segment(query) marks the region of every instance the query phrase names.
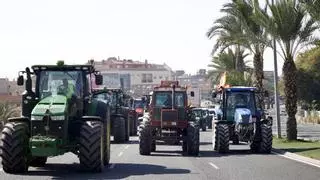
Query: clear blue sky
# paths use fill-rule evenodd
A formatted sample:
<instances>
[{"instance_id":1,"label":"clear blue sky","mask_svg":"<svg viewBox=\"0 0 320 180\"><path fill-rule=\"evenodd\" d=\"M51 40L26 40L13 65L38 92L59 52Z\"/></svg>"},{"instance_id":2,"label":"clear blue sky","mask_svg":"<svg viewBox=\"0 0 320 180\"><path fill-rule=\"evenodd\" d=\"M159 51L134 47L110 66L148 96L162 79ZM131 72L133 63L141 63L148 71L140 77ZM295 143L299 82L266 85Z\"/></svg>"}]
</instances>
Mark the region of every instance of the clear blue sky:
<instances>
[{"instance_id":1,"label":"clear blue sky","mask_svg":"<svg viewBox=\"0 0 320 180\"><path fill-rule=\"evenodd\" d=\"M92 58L99 60L113 56L120 56L120 58L128 58L136 60L142 60L146 59L154 63L166 63L175 70L183 69L190 73L194 73L200 68L206 68L210 60L210 52L214 42L206 38L205 34L215 19L221 15L219 10L227 0L102 0L54 0L50 1L40 0L12 0L8 1L0 1L0 63L0 77L15 78L18 71L33 64L55 64L57 60L62 59L69 63L83 63ZM273 70L273 62L271 50L265 53L265 70ZM278 63L282 65L283 60Z\"/></svg>"}]
</instances>

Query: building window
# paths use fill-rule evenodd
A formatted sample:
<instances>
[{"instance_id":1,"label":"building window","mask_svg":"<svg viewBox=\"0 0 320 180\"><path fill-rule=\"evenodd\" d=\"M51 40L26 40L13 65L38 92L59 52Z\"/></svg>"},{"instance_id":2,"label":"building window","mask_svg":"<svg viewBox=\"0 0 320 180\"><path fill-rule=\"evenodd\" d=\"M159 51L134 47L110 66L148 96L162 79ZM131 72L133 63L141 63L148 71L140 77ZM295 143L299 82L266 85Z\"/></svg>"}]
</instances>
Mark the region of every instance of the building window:
<instances>
[{"instance_id":1,"label":"building window","mask_svg":"<svg viewBox=\"0 0 320 180\"><path fill-rule=\"evenodd\" d=\"M153 82L153 78L152 74L148 73L150 74L142 74L142 78L141 82L144 83L152 83Z\"/></svg>"}]
</instances>

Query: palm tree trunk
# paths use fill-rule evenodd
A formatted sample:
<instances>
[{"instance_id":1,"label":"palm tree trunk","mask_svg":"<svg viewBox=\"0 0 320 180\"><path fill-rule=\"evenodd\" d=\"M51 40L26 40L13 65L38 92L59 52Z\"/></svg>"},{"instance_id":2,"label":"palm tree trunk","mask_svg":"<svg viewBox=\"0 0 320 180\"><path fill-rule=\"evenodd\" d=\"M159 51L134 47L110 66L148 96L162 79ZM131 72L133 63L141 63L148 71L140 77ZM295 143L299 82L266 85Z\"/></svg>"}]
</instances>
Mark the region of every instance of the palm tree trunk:
<instances>
[{"instance_id":1,"label":"palm tree trunk","mask_svg":"<svg viewBox=\"0 0 320 180\"><path fill-rule=\"evenodd\" d=\"M260 52L256 52L258 53L254 54L254 58L253 62L254 66L254 85L260 93L258 93L258 106L262 109L264 109L265 105L264 104L264 95L263 80L264 76L263 65L263 57Z\"/></svg>"},{"instance_id":2,"label":"palm tree trunk","mask_svg":"<svg viewBox=\"0 0 320 180\"><path fill-rule=\"evenodd\" d=\"M243 73L244 71L244 67L245 69L244 65L244 61L242 57L240 46L241 45L237 45L236 48L236 52L235 50L236 56L236 69L237 71Z\"/></svg>"},{"instance_id":3,"label":"palm tree trunk","mask_svg":"<svg viewBox=\"0 0 320 180\"><path fill-rule=\"evenodd\" d=\"M288 115L287 124L287 130L286 128L287 134L287 139L290 140L296 140L297 138L297 125L295 116L297 112L297 91L296 76L297 70L292 56L286 58L283 67L283 72L284 84L285 88L284 89L285 97L285 101L286 111Z\"/></svg>"}]
</instances>

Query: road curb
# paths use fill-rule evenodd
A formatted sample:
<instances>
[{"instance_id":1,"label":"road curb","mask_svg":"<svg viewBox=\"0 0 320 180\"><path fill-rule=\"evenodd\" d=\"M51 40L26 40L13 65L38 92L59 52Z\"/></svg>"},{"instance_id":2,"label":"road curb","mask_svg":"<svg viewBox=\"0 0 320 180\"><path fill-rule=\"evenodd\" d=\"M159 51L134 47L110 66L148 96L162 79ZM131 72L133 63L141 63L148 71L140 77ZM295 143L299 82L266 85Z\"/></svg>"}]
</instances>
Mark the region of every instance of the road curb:
<instances>
[{"instance_id":1,"label":"road curb","mask_svg":"<svg viewBox=\"0 0 320 180\"><path fill-rule=\"evenodd\" d=\"M293 153L292 153L284 150L272 148L272 153L285 157L289 159L291 159L297 161L314 166L320 168L320 160L318 160L307 157Z\"/></svg>"}]
</instances>

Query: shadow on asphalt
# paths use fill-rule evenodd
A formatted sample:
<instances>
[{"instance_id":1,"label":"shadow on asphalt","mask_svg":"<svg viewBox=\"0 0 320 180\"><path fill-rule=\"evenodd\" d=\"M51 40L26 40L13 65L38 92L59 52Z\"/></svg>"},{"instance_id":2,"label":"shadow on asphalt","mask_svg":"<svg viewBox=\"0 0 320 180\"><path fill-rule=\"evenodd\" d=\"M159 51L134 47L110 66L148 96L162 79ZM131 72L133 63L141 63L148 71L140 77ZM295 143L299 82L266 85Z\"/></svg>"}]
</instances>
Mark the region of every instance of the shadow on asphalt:
<instances>
[{"instance_id":1,"label":"shadow on asphalt","mask_svg":"<svg viewBox=\"0 0 320 180\"><path fill-rule=\"evenodd\" d=\"M164 166L149 164L145 164L117 163L113 169L106 168L102 173L86 173L81 171L79 164L47 164L45 167L30 171L23 176L44 176L48 177L48 176L52 179L75 179L79 180L96 179L120 179L127 178L131 176L137 176L157 174L186 174L192 172L187 169L176 169L168 168Z\"/></svg>"},{"instance_id":2,"label":"shadow on asphalt","mask_svg":"<svg viewBox=\"0 0 320 180\"><path fill-rule=\"evenodd\" d=\"M253 153L249 150L245 149L230 149L230 151L226 153L220 153L216 151L212 150L205 150L200 151L199 157L219 157L236 156L242 156L259 155L263 155L260 153ZM274 154L263 154L265 157L265 155L269 155L274 156Z\"/></svg>"}]
</instances>

